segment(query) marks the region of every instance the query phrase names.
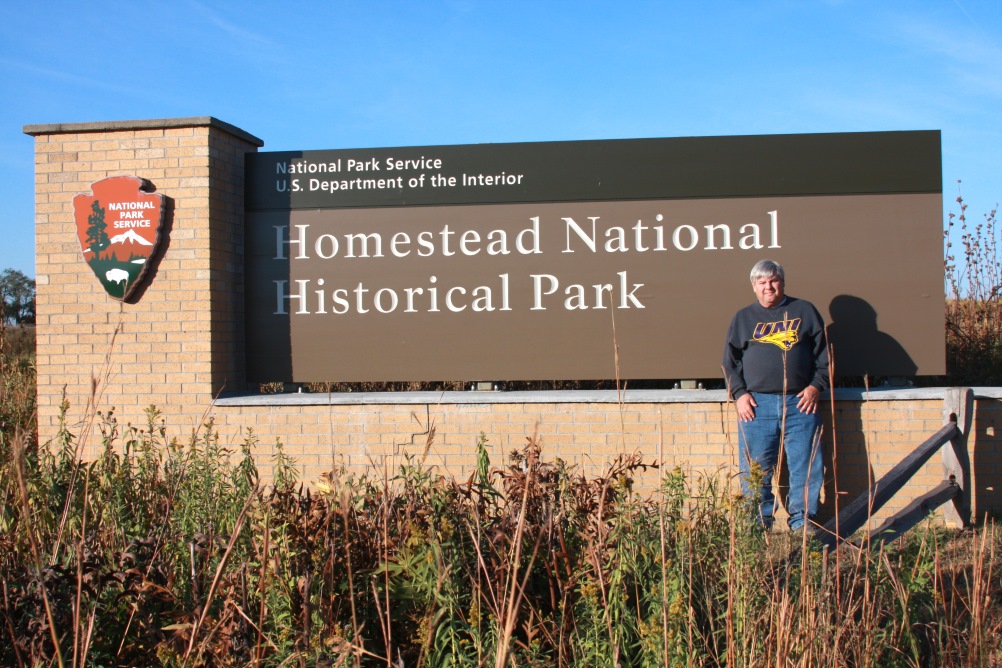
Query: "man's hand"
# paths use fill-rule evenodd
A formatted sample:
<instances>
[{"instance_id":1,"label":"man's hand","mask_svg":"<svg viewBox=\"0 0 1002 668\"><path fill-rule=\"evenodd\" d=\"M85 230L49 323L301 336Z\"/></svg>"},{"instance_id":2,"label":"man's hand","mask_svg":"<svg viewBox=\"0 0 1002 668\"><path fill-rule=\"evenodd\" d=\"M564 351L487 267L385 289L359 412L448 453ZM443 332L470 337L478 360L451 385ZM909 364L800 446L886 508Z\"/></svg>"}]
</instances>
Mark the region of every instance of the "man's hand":
<instances>
[{"instance_id":1,"label":"man's hand","mask_svg":"<svg viewBox=\"0 0 1002 668\"><path fill-rule=\"evenodd\" d=\"M798 409L801 413L810 414L814 414L817 409L818 399L821 392L815 387L810 385L797 395L799 399L798 405Z\"/></svg>"},{"instance_id":2,"label":"man's hand","mask_svg":"<svg viewBox=\"0 0 1002 668\"><path fill-rule=\"evenodd\" d=\"M755 409L757 405L751 393L746 393L738 398L736 401L736 407L739 418L742 422L749 422L755 419Z\"/></svg>"}]
</instances>

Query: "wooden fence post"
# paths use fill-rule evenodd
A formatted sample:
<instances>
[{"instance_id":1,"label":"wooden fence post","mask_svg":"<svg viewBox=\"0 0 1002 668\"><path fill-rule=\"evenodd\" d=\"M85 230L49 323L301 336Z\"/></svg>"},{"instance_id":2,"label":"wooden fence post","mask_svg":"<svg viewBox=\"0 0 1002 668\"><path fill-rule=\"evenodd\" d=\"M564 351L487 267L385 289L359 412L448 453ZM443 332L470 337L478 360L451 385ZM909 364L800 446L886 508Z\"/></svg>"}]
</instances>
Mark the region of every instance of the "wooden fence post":
<instances>
[{"instance_id":1,"label":"wooden fence post","mask_svg":"<svg viewBox=\"0 0 1002 668\"><path fill-rule=\"evenodd\" d=\"M960 489L960 493L951 502L942 505L946 525L960 529L969 523L971 498L970 489L970 461L967 446L969 432L972 424L974 411L973 392L970 388L947 388L944 403L944 421L956 421L958 433L941 449L946 480L952 480Z\"/></svg>"}]
</instances>

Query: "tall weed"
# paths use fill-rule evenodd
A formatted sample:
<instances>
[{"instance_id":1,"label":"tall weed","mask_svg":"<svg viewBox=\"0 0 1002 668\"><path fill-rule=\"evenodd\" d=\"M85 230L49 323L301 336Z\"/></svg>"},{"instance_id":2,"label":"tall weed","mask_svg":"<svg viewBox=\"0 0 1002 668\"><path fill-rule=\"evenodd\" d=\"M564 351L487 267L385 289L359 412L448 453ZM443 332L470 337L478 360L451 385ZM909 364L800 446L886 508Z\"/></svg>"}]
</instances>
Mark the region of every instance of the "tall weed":
<instances>
[{"instance_id":1,"label":"tall weed","mask_svg":"<svg viewBox=\"0 0 1002 668\"><path fill-rule=\"evenodd\" d=\"M982 222L968 223L967 206L958 194L959 214L949 213L945 232L946 320L948 375L953 385L1002 385L1002 257L999 246L1002 232L997 225L997 208L985 214Z\"/></svg>"}]
</instances>

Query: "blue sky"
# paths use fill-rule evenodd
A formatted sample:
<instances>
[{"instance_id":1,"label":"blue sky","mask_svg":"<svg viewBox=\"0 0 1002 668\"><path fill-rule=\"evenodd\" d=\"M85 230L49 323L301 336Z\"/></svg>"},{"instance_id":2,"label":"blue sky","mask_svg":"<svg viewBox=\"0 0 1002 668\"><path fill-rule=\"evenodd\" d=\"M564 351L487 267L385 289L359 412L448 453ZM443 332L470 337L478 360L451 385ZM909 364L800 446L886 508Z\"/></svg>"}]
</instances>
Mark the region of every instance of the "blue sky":
<instances>
[{"instance_id":1,"label":"blue sky","mask_svg":"<svg viewBox=\"0 0 1002 668\"><path fill-rule=\"evenodd\" d=\"M213 115L265 140L264 151L477 143L692 136L941 129L945 211L955 211L958 179L971 215L980 218L1002 199L1002 4L999 0L755 0L708 2L397 1L260 2L256 0L141 2L1 2L0 19L0 268L13 267L33 276L33 141L21 131L24 125Z\"/></svg>"}]
</instances>

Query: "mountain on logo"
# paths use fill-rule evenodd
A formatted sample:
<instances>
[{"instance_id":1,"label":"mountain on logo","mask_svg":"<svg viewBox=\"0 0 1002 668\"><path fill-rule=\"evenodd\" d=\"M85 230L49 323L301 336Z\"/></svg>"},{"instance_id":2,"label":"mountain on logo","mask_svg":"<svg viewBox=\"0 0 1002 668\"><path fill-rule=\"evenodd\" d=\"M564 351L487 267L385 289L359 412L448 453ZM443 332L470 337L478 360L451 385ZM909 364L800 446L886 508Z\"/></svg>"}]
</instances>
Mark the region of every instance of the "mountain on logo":
<instances>
[{"instance_id":1,"label":"mountain on logo","mask_svg":"<svg viewBox=\"0 0 1002 668\"><path fill-rule=\"evenodd\" d=\"M120 244L137 244L145 246L153 246L153 242L147 240L138 234L133 230L129 230L121 234L112 237L110 241L111 245Z\"/></svg>"},{"instance_id":2,"label":"mountain on logo","mask_svg":"<svg viewBox=\"0 0 1002 668\"><path fill-rule=\"evenodd\" d=\"M109 245L102 254L103 257L120 261L128 261L133 257L138 256L147 257L154 243L144 238L133 230L129 230L121 234L111 237Z\"/></svg>"}]
</instances>

